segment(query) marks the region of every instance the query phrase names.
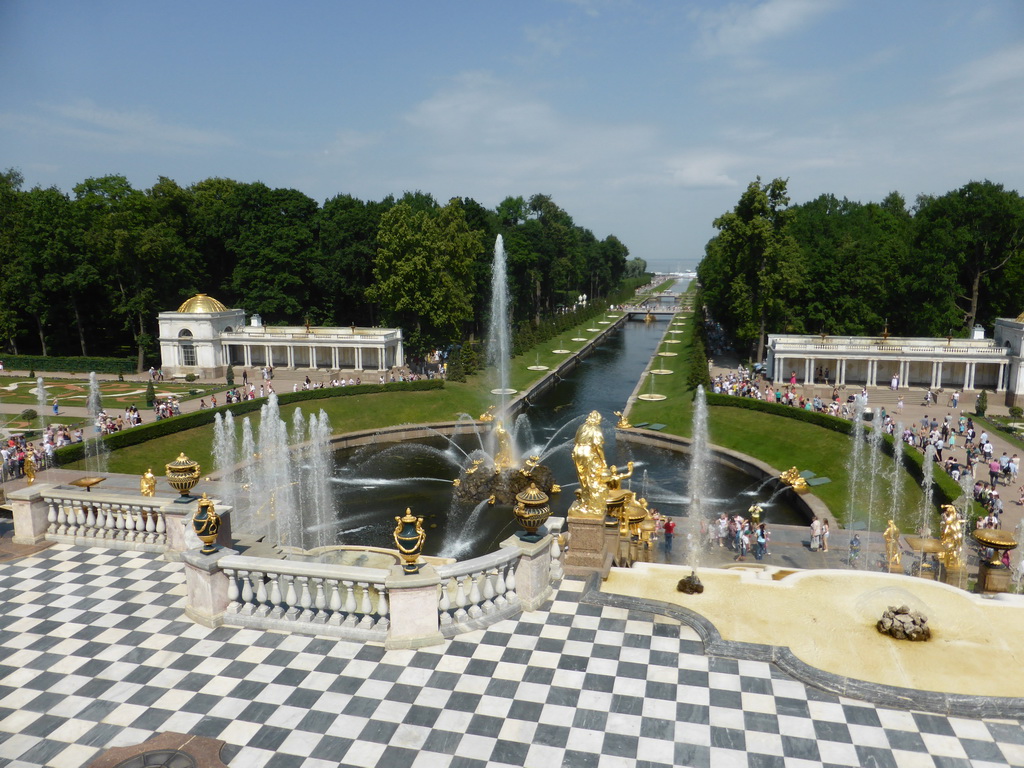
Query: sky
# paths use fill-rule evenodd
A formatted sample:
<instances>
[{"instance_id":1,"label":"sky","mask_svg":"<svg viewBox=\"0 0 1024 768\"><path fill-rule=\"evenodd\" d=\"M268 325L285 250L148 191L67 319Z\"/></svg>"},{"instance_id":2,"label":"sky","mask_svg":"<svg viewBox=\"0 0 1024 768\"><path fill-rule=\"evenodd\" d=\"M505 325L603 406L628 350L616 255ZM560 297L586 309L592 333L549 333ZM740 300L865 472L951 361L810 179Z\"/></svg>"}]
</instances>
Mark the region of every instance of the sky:
<instances>
[{"instance_id":1,"label":"sky","mask_svg":"<svg viewBox=\"0 0 1024 768\"><path fill-rule=\"evenodd\" d=\"M165 175L186 186L212 176L298 189L321 203L339 193L375 200L413 190L428 192L441 202L461 195L492 209L507 196L546 194L600 239L613 233L652 268L668 271L695 266L714 232L713 220L732 208L752 180L785 177L793 204L828 193L867 203L898 190L911 206L919 194L939 195L984 178L1024 192L1024 3L1014 0L662 0L521 0L517 2L289 2L0 0L0 167L21 170L27 186L57 187L67 192L87 178L119 173L143 190Z\"/></svg>"}]
</instances>

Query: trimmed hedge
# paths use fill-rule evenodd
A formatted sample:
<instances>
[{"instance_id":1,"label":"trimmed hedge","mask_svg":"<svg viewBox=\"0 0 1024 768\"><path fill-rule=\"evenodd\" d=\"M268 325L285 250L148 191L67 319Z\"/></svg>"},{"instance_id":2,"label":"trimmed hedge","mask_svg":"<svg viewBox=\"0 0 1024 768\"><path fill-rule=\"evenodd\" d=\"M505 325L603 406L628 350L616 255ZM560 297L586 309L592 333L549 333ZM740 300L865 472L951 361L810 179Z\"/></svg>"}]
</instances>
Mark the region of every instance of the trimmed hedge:
<instances>
[{"instance_id":1,"label":"trimmed hedge","mask_svg":"<svg viewBox=\"0 0 1024 768\"><path fill-rule=\"evenodd\" d=\"M711 393L706 395L708 405L746 409L806 422L827 429L845 434L853 434L853 422L842 418L790 406L758 400L754 398L725 395ZM933 474L933 482L936 502L940 504L953 503L962 493L962 489L950 476L941 469ZM924 455L916 449L904 450L901 454L903 468L920 484L924 477ZM893 455L893 436L883 435L883 448L889 456Z\"/></svg>"},{"instance_id":2,"label":"trimmed hedge","mask_svg":"<svg viewBox=\"0 0 1024 768\"><path fill-rule=\"evenodd\" d=\"M92 372L114 374L134 373L136 369L136 358L84 357L62 357L27 355L4 355L2 359L6 370L22 370L56 372Z\"/></svg>"},{"instance_id":3,"label":"trimmed hedge","mask_svg":"<svg viewBox=\"0 0 1024 768\"><path fill-rule=\"evenodd\" d=\"M213 423L216 414L228 411L237 416L259 411L267 398L258 398L163 419L123 430L102 438L108 449L114 450L134 445L171 434ZM408 382L388 382L384 384L368 384L307 390L285 393L278 395L280 405L285 406L307 401L394 391L424 391L444 388L444 379L433 379ZM84 459L85 442L61 447L55 451L55 461L58 467Z\"/></svg>"}]
</instances>

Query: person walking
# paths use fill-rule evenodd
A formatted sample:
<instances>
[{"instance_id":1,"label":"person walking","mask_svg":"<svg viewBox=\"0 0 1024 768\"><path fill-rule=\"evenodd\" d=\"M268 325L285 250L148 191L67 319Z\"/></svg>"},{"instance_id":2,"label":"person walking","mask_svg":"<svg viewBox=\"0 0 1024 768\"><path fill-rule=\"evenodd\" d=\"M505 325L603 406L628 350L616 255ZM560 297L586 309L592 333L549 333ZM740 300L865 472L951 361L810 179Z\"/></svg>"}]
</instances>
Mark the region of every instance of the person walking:
<instances>
[{"instance_id":1,"label":"person walking","mask_svg":"<svg viewBox=\"0 0 1024 768\"><path fill-rule=\"evenodd\" d=\"M821 532L821 523L817 517L818 516L812 516L812 521L810 525L810 547L811 551L816 551L820 548Z\"/></svg>"},{"instance_id":2,"label":"person walking","mask_svg":"<svg viewBox=\"0 0 1024 768\"><path fill-rule=\"evenodd\" d=\"M829 552L829 539L830 535L829 522L827 518L825 518L822 523L821 531L822 552Z\"/></svg>"},{"instance_id":3,"label":"person walking","mask_svg":"<svg viewBox=\"0 0 1024 768\"><path fill-rule=\"evenodd\" d=\"M665 544L665 550L667 554L672 551L672 543L676 525L671 517L666 516L663 528L663 532Z\"/></svg>"},{"instance_id":4,"label":"person walking","mask_svg":"<svg viewBox=\"0 0 1024 768\"><path fill-rule=\"evenodd\" d=\"M59 404L58 397L54 396L52 403L52 408L54 416L57 416L59 412Z\"/></svg>"}]
</instances>

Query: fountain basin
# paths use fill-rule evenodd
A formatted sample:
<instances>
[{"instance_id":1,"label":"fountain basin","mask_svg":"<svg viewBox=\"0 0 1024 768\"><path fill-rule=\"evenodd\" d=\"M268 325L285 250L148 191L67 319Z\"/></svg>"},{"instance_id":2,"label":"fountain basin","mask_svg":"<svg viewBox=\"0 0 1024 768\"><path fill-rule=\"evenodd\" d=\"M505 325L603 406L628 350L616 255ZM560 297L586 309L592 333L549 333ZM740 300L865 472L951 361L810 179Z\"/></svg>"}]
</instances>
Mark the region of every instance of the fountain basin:
<instances>
[{"instance_id":1,"label":"fountain basin","mask_svg":"<svg viewBox=\"0 0 1024 768\"><path fill-rule=\"evenodd\" d=\"M1024 598L985 599L944 584L892 574L842 570L799 571L776 579L774 567L699 570L705 589L704 595L690 596L676 592L676 583L690 568L639 563L629 570L613 569L601 591L621 595L643 595L645 599L688 609L712 624L724 641L788 648L802 663L834 675L886 686L941 693L1001 697L1019 697L1022 691L1018 674L994 674L993 670L1019 670L1024 662L1024 651L1017 641L1024 629ZM888 605L904 603L927 614L933 635L929 643L901 643L878 633L874 624Z\"/></svg>"}]
</instances>

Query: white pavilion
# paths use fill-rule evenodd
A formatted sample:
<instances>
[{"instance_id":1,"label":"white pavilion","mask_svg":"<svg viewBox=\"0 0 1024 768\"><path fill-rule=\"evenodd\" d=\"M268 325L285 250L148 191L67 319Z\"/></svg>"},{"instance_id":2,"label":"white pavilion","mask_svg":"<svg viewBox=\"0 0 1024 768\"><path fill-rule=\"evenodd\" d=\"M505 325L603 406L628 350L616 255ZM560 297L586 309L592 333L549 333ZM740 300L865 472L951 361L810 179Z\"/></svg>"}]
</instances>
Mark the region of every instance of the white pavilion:
<instances>
[{"instance_id":1,"label":"white pavilion","mask_svg":"<svg viewBox=\"0 0 1024 768\"><path fill-rule=\"evenodd\" d=\"M175 377L193 373L199 378L224 378L228 364L245 368L269 366L286 369L332 371L384 371L405 365L402 331L396 328L281 326L264 326L258 313L251 315L247 324L245 309L230 309L213 297L200 293L184 302L177 310L158 313L158 321L162 368L166 377Z\"/></svg>"}]
</instances>

